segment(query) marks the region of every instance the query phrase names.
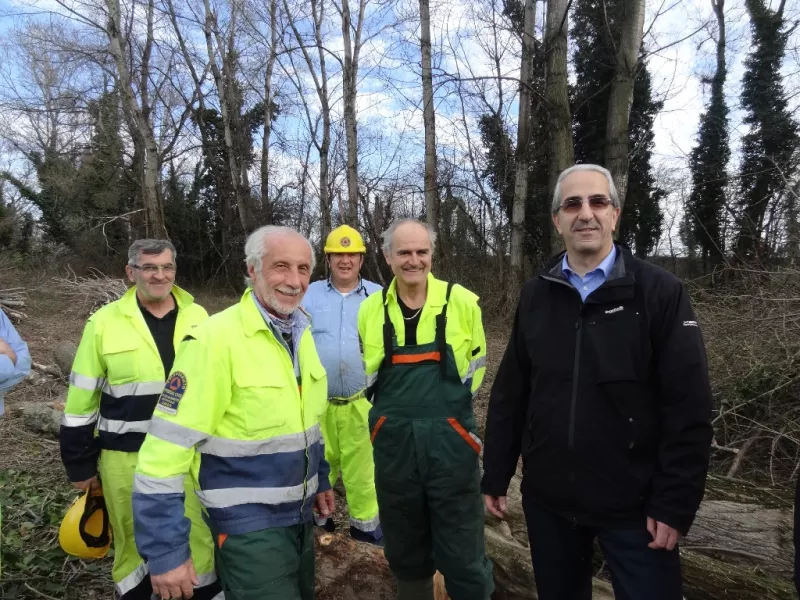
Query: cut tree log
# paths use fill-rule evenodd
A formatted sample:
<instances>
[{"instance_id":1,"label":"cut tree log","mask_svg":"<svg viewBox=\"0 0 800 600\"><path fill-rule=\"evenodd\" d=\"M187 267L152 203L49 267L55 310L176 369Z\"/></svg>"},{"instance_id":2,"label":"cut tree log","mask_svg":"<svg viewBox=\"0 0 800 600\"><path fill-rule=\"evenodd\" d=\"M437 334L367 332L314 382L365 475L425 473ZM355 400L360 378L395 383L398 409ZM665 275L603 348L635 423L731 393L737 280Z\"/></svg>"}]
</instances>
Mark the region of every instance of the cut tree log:
<instances>
[{"instance_id":1,"label":"cut tree log","mask_svg":"<svg viewBox=\"0 0 800 600\"><path fill-rule=\"evenodd\" d=\"M18 322L28 317L18 309L25 308L26 292L24 288L12 288L0 289L0 308L13 320Z\"/></svg>"},{"instance_id":2,"label":"cut tree log","mask_svg":"<svg viewBox=\"0 0 800 600\"><path fill-rule=\"evenodd\" d=\"M788 600L797 597L790 579L793 567L792 518L791 509L767 508L761 505L709 499L702 504L690 534L681 544L685 596L693 600L743 600L747 599ZM519 489L520 477L515 475L508 492L508 515L503 522L490 515L486 517L486 540L487 552L494 565L495 580L499 589L503 591L505 600L532 600L537 598ZM596 578L593 582L593 600L611 600L614 596L609 583Z\"/></svg>"}]
</instances>

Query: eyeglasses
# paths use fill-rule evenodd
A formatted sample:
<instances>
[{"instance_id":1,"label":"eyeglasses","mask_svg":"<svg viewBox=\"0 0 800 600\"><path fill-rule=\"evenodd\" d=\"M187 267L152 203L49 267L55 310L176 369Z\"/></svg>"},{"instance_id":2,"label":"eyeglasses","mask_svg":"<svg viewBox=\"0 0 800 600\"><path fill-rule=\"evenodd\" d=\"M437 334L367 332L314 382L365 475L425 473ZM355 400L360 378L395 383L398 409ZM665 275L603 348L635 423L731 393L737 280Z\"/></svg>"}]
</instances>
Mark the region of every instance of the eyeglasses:
<instances>
[{"instance_id":1,"label":"eyeglasses","mask_svg":"<svg viewBox=\"0 0 800 600\"><path fill-rule=\"evenodd\" d=\"M566 213L576 213L581 210L584 202L581 198L573 197L575 198L568 198L562 202L560 208ZM608 197L602 196L592 196L587 199L590 208L593 210L601 210L607 208L612 202Z\"/></svg>"},{"instance_id":2,"label":"eyeglasses","mask_svg":"<svg viewBox=\"0 0 800 600\"><path fill-rule=\"evenodd\" d=\"M160 265L147 264L143 265L139 265L133 264L132 268L139 270L144 274L150 276L154 275L162 270L165 275L172 275L176 272L176 267L174 264Z\"/></svg>"}]
</instances>

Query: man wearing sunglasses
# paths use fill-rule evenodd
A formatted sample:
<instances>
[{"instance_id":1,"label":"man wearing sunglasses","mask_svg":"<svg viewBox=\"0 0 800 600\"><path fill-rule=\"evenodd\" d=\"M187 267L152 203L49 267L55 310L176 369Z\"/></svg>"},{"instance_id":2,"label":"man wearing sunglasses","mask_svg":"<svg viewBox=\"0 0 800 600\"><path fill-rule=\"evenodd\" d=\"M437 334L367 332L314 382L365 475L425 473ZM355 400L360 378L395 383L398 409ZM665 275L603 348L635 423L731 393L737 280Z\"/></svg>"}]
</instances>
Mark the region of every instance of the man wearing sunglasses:
<instances>
[{"instance_id":1,"label":"man wearing sunglasses","mask_svg":"<svg viewBox=\"0 0 800 600\"><path fill-rule=\"evenodd\" d=\"M133 286L119 299L101 308L89 318L73 363L66 405L60 433L61 456L69 478L78 489L102 490L112 528L115 555L112 573L117 597L123 600L150 600L153 590L147 565L137 551L132 508L134 476L139 450L149 429L152 415L174 361L176 348L193 327L206 320L208 315L189 293L175 285L176 255L174 246L167 240L142 239L130 245L126 273ZM223 595L214 571L212 534L203 520L199 500L189 488L186 496L185 513L191 522L191 548L196 571L194 599L209 600Z\"/></svg>"},{"instance_id":2,"label":"man wearing sunglasses","mask_svg":"<svg viewBox=\"0 0 800 600\"><path fill-rule=\"evenodd\" d=\"M677 277L633 255L626 247L612 240L620 214L619 200L609 171L596 165L578 165L565 170L557 180L552 207L553 221L567 249L522 288L510 340L492 389L487 419L482 487L487 509L502 519L507 509L506 493L520 456L523 460L522 496L538 593L541 600L591 600L593 539L598 539L610 572L617 599L682 600L678 539L688 532L703 496L712 434L710 420L711 398L704 343L686 291Z\"/></svg>"}]
</instances>

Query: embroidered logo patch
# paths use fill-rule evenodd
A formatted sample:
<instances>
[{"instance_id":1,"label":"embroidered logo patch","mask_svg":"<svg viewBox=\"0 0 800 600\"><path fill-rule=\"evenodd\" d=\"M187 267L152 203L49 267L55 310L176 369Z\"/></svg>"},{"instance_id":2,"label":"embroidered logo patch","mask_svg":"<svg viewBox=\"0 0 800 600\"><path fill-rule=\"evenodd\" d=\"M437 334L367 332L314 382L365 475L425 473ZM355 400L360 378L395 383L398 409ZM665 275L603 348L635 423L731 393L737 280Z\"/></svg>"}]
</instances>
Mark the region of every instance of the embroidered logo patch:
<instances>
[{"instance_id":1,"label":"embroidered logo patch","mask_svg":"<svg viewBox=\"0 0 800 600\"><path fill-rule=\"evenodd\" d=\"M351 241L349 237L343 237L341 240L341 246L345 248L349 247L351 245Z\"/></svg>"},{"instance_id":2,"label":"embroidered logo patch","mask_svg":"<svg viewBox=\"0 0 800 600\"><path fill-rule=\"evenodd\" d=\"M683 324L684 327L698 327L698 323L696 321L692 320L687 320L689 321L684 321Z\"/></svg>"},{"instance_id":3,"label":"embroidered logo patch","mask_svg":"<svg viewBox=\"0 0 800 600\"><path fill-rule=\"evenodd\" d=\"M624 310L624 306L620 306L613 309L607 310L606 309L605 314L611 314L623 311Z\"/></svg>"},{"instance_id":4,"label":"embroidered logo patch","mask_svg":"<svg viewBox=\"0 0 800 600\"><path fill-rule=\"evenodd\" d=\"M177 414L178 404L186 390L187 382L185 374L179 371L175 371L171 376L160 396L158 403L156 408L165 413L173 415Z\"/></svg>"}]
</instances>

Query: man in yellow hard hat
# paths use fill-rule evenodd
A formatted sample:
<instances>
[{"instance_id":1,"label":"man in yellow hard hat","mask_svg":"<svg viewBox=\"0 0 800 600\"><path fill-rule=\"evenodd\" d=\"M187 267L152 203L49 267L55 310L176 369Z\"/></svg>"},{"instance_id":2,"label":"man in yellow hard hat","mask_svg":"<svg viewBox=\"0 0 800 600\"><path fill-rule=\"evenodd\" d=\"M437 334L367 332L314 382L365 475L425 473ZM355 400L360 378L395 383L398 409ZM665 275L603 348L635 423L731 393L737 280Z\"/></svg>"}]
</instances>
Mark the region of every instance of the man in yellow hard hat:
<instances>
[{"instance_id":1,"label":"man in yellow hard hat","mask_svg":"<svg viewBox=\"0 0 800 600\"><path fill-rule=\"evenodd\" d=\"M139 450L151 425L151 418L181 340L208 316L189 293L175 285L176 253L173 244L166 240L143 239L135 241L129 248L126 274L133 285L120 299L101 308L89 318L73 363L65 409L60 432L61 457L68 476L75 487L95 493L101 486L113 533L114 557L112 576L118 597L124 600L150 600L152 595L151 568L137 551L132 506L134 476ZM191 539L191 551L197 571L193 592L195 600L215 599L222 592L214 568L214 547L210 530L203 520L200 503L188 483L186 501L182 505Z\"/></svg>"},{"instance_id":2,"label":"man in yellow hard hat","mask_svg":"<svg viewBox=\"0 0 800 600\"><path fill-rule=\"evenodd\" d=\"M322 422L326 459L330 465L330 484L335 485L341 470L350 516L350 535L357 540L380 545L383 538L378 516L378 507L374 481L374 466L368 428L368 417L370 405L365 396L365 378L357 328L357 317L361 303L370 295L381 291L381 286L360 277L366 251L362 236L354 228L342 224L328 235L324 249L330 270L330 278L310 284L302 305L312 317L312 334L322 363L328 373L328 405ZM333 530L333 521L329 518L317 523Z\"/></svg>"}]
</instances>

